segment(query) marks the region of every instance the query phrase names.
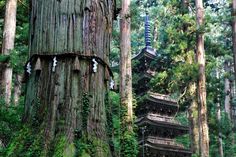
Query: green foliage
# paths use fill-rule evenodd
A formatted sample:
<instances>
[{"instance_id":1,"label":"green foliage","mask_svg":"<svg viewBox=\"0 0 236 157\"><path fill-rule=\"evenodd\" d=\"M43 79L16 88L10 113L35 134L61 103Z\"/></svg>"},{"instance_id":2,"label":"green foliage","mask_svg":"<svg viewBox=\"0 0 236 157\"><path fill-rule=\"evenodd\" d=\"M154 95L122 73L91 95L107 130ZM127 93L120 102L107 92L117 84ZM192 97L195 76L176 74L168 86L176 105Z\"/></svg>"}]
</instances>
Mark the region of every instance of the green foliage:
<instances>
[{"instance_id":1,"label":"green foliage","mask_svg":"<svg viewBox=\"0 0 236 157\"><path fill-rule=\"evenodd\" d=\"M189 147L191 143L189 142L191 142L188 134L181 136L179 136L175 139L177 143L181 144L182 145L186 148L190 148Z\"/></svg>"},{"instance_id":2,"label":"green foliage","mask_svg":"<svg viewBox=\"0 0 236 157\"><path fill-rule=\"evenodd\" d=\"M136 157L138 153L138 145L137 138L135 132L134 133L135 125L134 126L133 121L129 121L127 118L127 107L126 109L125 105L122 105L120 109L120 120L121 126L120 131L121 129L120 142L120 148L121 156L126 157ZM136 105L136 103L132 104L135 105Z\"/></svg>"},{"instance_id":3,"label":"green foliage","mask_svg":"<svg viewBox=\"0 0 236 157\"><path fill-rule=\"evenodd\" d=\"M36 134L36 130L31 129L31 127L29 126L24 126L12 140L5 152L5 156L8 157L12 157L16 154L20 156L28 157L37 156L43 156L43 143L44 136L42 131L38 134Z\"/></svg>"},{"instance_id":4,"label":"green foliage","mask_svg":"<svg viewBox=\"0 0 236 157\"><path fill-rule=\"evenodd\" d=\"M103 141L100 139L87 135L84 135L80 138L75 140L76 154L76 156L83 157L91 157L96 156L96 152L100 150L105 153L104 156L109 156L109 149L108 144Z\"/></svg>"},{"instance_id":5,"label":"green foliage","mask_svg":"<svg viewBox=\"0 0 236 157\"><path fill-rule=\"evenodd\" d=\"M23 97L21 97L18 105L16 106L15 107L12 103L8 108L6 105L3 98L0 99L0 138L6 147L11 140L13 136L14 137L21 128L21 117L23 113L23 105L24 101ZM5 150L4 149L0 147L0 153Z\"/></svg>"},{"instance_id":6,"label":"green foliage","mask_svg":"<svg viewBox=\"0 0 236 157\"><path fill-rule=\"evenodd\" d=\"M133 131L127 130L123 132L122 131L121 143L122 147L121 145L121 156L124 157L136 157L138 153L138 145L135 134Z\"/></svg>"},{"instance_id":7,"label":"green foliage","mask_svg":"<svg viewBox=\"0 0 236 157\"><path fill-rule=\"evenodd\" d=\"M189 124L188 118L186 113L184 112L180 112L182 113L178 113L178 115L174 118L183 125L186 126L190 125Z\"/></svg>"},{"instance_id":8,"label":"green foliage","mask_svg":"<svg viewBox=\"0 0 236 157\"><path fill-rule=\"evenodd\" d=\"M110 104L111 102L112 110L112 124L113 136L112 141L113 139L114 148L114 152L115 154L119 154L120 150L120 138L121 134L120 129L121 129L120 122L120 99L119 94L118 94L115 92L111 91L110 93L109 91Z\"/></svg>"},{"instance_id":9,"label":"green foliage","mask_svg":"<svg viewBox=\"0 0 236 157\"><path fill-rule=\"evenodd\" d=\"M1 53L0 58L0 62L4 63L8 61L9 61L10 57L9 55L2 55Z\"/></svg>"}]
</instances>

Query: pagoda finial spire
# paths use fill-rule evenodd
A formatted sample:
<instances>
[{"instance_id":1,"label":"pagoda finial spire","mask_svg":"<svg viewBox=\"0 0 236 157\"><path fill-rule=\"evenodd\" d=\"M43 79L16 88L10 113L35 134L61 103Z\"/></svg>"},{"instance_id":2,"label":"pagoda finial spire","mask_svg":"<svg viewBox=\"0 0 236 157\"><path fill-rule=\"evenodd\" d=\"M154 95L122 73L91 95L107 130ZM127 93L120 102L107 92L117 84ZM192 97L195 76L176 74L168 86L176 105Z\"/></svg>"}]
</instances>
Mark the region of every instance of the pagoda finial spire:
<instances>
[{"instance_id":1,"label":"pagoda finial spire","mask_svg":"<svg viewBox=\"0 0 236 157\"><path fill-rule=\"evenodd\" d=\"M146 12L145 21L145 41L146 47L151 47L151 41L150 28L149 17L148 12Z\"/></svg>"}]
</instances>

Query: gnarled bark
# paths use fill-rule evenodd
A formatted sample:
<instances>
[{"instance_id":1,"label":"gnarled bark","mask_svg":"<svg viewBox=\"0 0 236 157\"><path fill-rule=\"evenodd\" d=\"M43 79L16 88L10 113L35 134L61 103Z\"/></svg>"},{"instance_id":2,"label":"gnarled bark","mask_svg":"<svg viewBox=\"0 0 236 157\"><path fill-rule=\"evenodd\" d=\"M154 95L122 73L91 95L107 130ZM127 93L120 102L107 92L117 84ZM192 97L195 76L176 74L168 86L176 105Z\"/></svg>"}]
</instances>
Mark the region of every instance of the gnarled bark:
<instances>
[{"instance_id":1,"label":"gnarled bark","mask_svg":"<svg viewBox=\"0 0 236 157\"><path fill-rule=\"evenodd\" d=\"M44 145L44 154L58 145L56 139L62 135L66 138L66 143L64 149L66 153L69 148L72 152L71 156L75 156L75 140L82 140L83 136L85 144L92 140L93 146L93 150L85 150L81 153L90 154L92 152L101 157L111 156L108 142L107 129L106 131L107 118L105 110L105 95L107 91L107 82L105 82L105 68L102 64L98 63L96 73L93 72L93 61L86 59L77 61L76 71L74 68L76 58L71 53L79 55L96 56L101 58L104 62L108 63L109 59L110 43L112 26L113 0L106 1L84 0L79 1L69 0L32 0L31 4L30 33L30 56L37 55L45 55L42 57L38 56L41 62L41 69L34 70L36 62L35 58L30 63L32 66L32 72L28 76L26 96L24 121L39 126L43 131L44 137L43 141ZM54 72L53 68L53 60L56 56L57 63ZM64 53L63 58L57 55Z\"/></svg>"}]
</instances>

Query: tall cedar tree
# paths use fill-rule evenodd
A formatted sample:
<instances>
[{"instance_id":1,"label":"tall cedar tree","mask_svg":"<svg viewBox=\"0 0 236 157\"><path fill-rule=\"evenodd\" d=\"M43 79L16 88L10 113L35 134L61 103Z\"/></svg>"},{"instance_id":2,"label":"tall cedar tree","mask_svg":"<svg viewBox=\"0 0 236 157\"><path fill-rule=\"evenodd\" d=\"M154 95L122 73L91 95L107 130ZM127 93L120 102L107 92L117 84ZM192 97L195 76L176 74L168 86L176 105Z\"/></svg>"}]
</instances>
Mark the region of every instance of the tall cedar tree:
<instances>
[{"instance_id":1,"label":"tall cedar tree","mask_svg":"<svg viewBox=\"0 0 236 157\"><path fill-rule=\"evenodd\" d=\"M233 42L232 40L233 44L233 48L234 60L234 71L236 71L236 0L233 0L232 3L232 34ZM236 77L236 72L235 74L235 79Z\"/></svg>"},{"instance_id":2,"label":"tall cedar tree","mask_svg":"<svg viewBox=\"0 0 236 157\"><path fill-rule=\"evenodd\" d=\"M220 92L219 85L218 83L217 92L217 101L216 106L217 104L216 108L217 112L216 111L217 123L220 124L221 124L221 111ZM220 156L220 157L224 157L223 143L222 134L221 128L219 124L218 129L218 148ZM219 71L217 68L216 75L216 76L219 81ZM219 62L218 59L217 62Z\"/></svg>"},{"instance_id":3,"label":"tall cedar tree","mask_svg":"<svg viewBox=\"0 0 236 157\"><path fill-rule=\"evenodd\" d=\"M2 50L1 54L4 55L10 55L11 52L14 48L15 35L16 27L16 16L17 4L17 0L6 0L6 7L4 21L3 39L2 46ZM7 105L9 105L10 104L11 96L12 78L12 76L13 70L11 66L10 68L10 62L3 67L3 68L1 72L2 76L1 77L1 91Z\"/></svg>"},{"instance_id":4,"label":"tall cedar tree","mask_svg":"<svg viewBox=\"0 0 236 157\"><path fill-rule=\"evenodd\" d=\"M188 91L190 99L190 106L188 111L189 115L188 120L189 118L190 125L190 129L191 145L191 149L193 153L198 155L199 153L199 121L198 116L197 97L197 86L195 81L192 81L188 86ZM182 14L184 17L184 14L188 14L189 12L188 8L189 2L188 0L182 0ZM190 55L190 56L186 58L186 62L190 64L194 64L196 61L193 55ZM188 29L188 27L184 22L183 27L183 31L187 31ZM186 55L188 52L188 48L186 48L185 51Z\"/></svg>"},{"instance_id":5,"label":"tall cedar tree","mask_svg":"<svg viewBox=\"0 0 236 157\"><path fill-rule=\"evenodd\" d=\"M121 20L121 37L120 46L121 50L120 57L121 55L120 64L120 85L121 105L124 106L127 110L126 119L128 123L127 123L131 128L133 112L132 107L132 78L131 59L131 41L130 34L131 36L130 24L131 20L130 19L130 12L129 8L130 4L130 0L124 0L122 1Z\"/></svg>"},{"instance_id":6,"label":"tall cedar tree","mask_svg":"<svg viewBox=\"0 0 236 157\"><path fill-rule=\"evenodd\" d=\"M131 28L130 9L130 0L123 0L122 3L121 17L120 24L120 33L121 31L120 46L121 51L120 54L120 96L121 102L120 100L122 111L123 111L121 115L121 128L122 132L121 139L121 156L128 157L135 157L137 152L136 151L136 147L135 138L133 132L133 115L132 94L132 79L131 58L131 31L130 26Z\"/></svg>"},{"instance_id":7,"label":"tall cedar tree","mask_svg":"<svg viewBox=\"0 0 236 157\"><path fill-rule=\"evenodd\" d=\"M56 155L54 148L59 146L64 156L75 156L76 148L80 150L86 148L81 152L91 156L91 153L99 157L112 156L108 142L107 119L105 107L105 97L108 87L108 83L105 79L106 73L106 67L101 60L107 63L109 62L110 44L112 28L113 14L113 0L106 1L86 0L77 1L71 0L43 0L45 1L31 0L30 33L30 57L35 56L28 64L28 71L30 71L29 64L31 67L31 72L28 76L26 91L25 111L24 122L38 128L35 133L43 133L43 150L44 154L53 153ZM77 148L74 143L78 139L78 144L85 143ZM60 137L64 139L63 146L59 145ZM94 72L94 67L97 61L97 72ZM100 57L100 61L92 56ZM81 55L90 56L81 58ZM64 155L71 151L70 155ZM87 145L91 145L86 149ZM91 59L96 59L95 62Z\"/></svg>"},{"instance_id":8,"label":"tall cedar tree","mask_svg":"<svg viewBox=\"0 0 236 157\"><path fill-rule=\"evenodd\" d=\"M196 44L197 52L197 61L199 65L199 69L198 86L198 105L199 125L199 141L200 147L199 145L200 151L200 156L203 157L209 157L209 136L208 132L207 113L206 94L206 87L205 68L205 61L204 42L204 34L203 30L204 26L204 14L203 1L201 0L195 0L196 6L196 11L197 31L197 46Z\"/></svg>"}]
</instances>

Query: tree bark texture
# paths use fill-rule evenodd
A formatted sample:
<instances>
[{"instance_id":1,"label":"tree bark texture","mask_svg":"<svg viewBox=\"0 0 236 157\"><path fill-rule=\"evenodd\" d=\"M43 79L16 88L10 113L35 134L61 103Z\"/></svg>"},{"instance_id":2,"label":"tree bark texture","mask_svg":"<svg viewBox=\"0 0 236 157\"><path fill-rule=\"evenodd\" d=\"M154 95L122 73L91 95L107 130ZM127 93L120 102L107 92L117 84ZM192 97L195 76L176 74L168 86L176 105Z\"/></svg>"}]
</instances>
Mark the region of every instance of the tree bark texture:
<instances>
[{"instance_id":1,"label":"tree bark texture","mask_svg":"<svg viewBox=\"0 0 236 157\"><path fill-rule=\"evenodd\" d=\"M94 146L94 154L99 157L111 156L110 149L108 143L108 138L106 126L107 124L107 118L105 108L105 95L108 88L108 84L105 80L105 67L99 63L97 66L97 73L92 73L93 65L91 61L87 60L80 60L76 66L80 67L79 72L73 70L74 66L75 58L70 56L70 53L75 53L78 55L97 56L107 63L109 62L110 43L112 27L113 0L104 1L88 0L74 1L76 0L31 0L30 37L30 56L36 55L45 55L40 58L40 70L34 70L36 65L36 61L31 61L32 71L28 78L25 105L25 114L24 121L34 123L36 118L38 126L43 127L44 139L44 151L48 152L51 148L52 144L59 135L65 135L67 143L63 149L67 150L71 143L73 143L77 137L74 133L81 134L86 137L86 142L90 138L96 139L96 146ZM57 63L53 72L53 58L62 53L66 55L56 58ZM51 57L44 57L51 54ZM89 152L83 152L90 155Z\"/></svg>"},{"instance_id":2,"label":"tree bark texture","mask_svg":"<svg viewBox=\"0 0 236 157\"><path fill-rule=\"evenodd\" d=\"M1 54L6 55L10 55L12 49L13 50L14 48L15 33L16 27L16 16L17 4L17 0L6 0L6 7L4 21L3 37L2 50ZM12 78L13 69L11 68L9 64L5 65L7 66L4 66L1 73L2 73L1 84L1 91L3 91L3 95L6 103L8 105L10 104L11 96Z\"/></svg>"},{"instance_id":3,"label":"tree bark texture","mask_svg":"<svg viewBox=\"0 0 236 157\"><path fill-rule=\"evenodd\" d=\"M157 48L158 40L158 21L155 21L154 25L153 34L153 39L154 47Z\"/></svg>"},{"instance_id":4,"label":"tree bark texture","mask_svg":"<svg viewBox=\"0 0 236 157\"><path fill-rule=\"evenodd\" d=\"M203 1L201 0L195 0L196 6L196 16L198 32L197 33L197 61L199 65L199 69L198 86L198 107L199 113L198 111L199 117L199 132L200 156L203 157L209 157L209 136L208 132L207 113L206 94L206 87L205 68L205 61L204 42L204 34L202 28L203 30L204 24L204 14Z\"/></svg>"},{"instance_id":5,"label":"tree bark texture","mask_svg":"<svg viewBox=\"0 0 236 157\"><path fill-rule=\"evenodd\" d=\"M120 47L121 51L120 56L121 56L120 63L120 90L121 100L121 104L127 111L126 119L128 123L131 123L133 118L132 93L132 78L131 59L131 36L130 38L131 31L130 26L131 22L130 15L130 8L129 10L130 4L130 0L123 0L122 2L121 19L120 24L121 32L121 36Z\"/></svg>"},{"instance_id":6,"label":"tree bark texture","mask_svg":"<svg viewBox=\"0 0 236 157\"><path fill-rule=\"evenodd\" d=\"M190 99L190 106L188 112L189 117L188 117L190 125L190 132L191 146L191 150L193 154L199 155L199 124L198 111L197 92L197 85L196 81L192 81L188 86L188 96ZM186 60L187 63L192 64L196 63L196 58L195 54L190 54L187 47L184 54L188 54ZM183 17L184 15L189 13L188 7L189 3L189 1L187 0L182 0L182 7L181 9ZM188 26L185 24L183 24L182 29L185 33L188 29Z\"/></svg>"},{"instance_id":7,"label":"tree bark texture","mask_svg":"<svg viewBox=\"0 0 236 157\"><path fill-rule=\"evenodd\" d=\"M231 105L230 103L231 99L230 101L231 93L230 86L230 82L229 78L225 77L224 84L224 88L225 96L224 105L225 111L228 116L228 117L231 121ZM226 61L224 64L224 69L226 73L230 73L230 63Z\"/></svg>"},{"instance_id":8,"label":"tree bark texture","mask_svg":"<svg viewBox=\"0 0 236 157\"><path fill-rule=\"evenodd\" d=\"M218 135L218 146L220 157L224 157L223 144L222 134L220 126L219 125ZM221 120L221 115L220 104L221 103L217 102L217 118L218 124L220 124Z\"/></svg>"},{"instance_id":9,"label":"tree bark texture","mask_svg":"<svg viewBox=\"0 0 236 157\"><path fill-rule=\"evenodd\" d=\"M236 70L236 0L232 0L232 41L233 47L234 61L234 70L235 72ZM236 74L234 71L235 76L236 79Z\"/></svg>"},{"instance_id":10,"label":"tree bark texture","mask_svg":"<svg viewBox=\"0 0 236 157\"><path fill-rule=\"evenodd\" d=\"M222 134L221 130L221 126L219 124L218 129L218 148L220 156L220 157L224 157L223 144ZM218 86L217 89L217 116L216 114L217 119L217 123L220 124L221 124L221 112L220 97L220 90ZM219 81L219 72L217 69L216 73L216 77ZM218 60L217 61L218 63Z\"/></svg>"},{"instance_id":11,"label":"tree bark texture","mask_svg":"<svg viewBox=\"0 0 236 157\"><path fill-rule=\"evenodd\" d=\"M19 100L21 95L22 81L23 78L21 74L16 74L15 77L14 85L13 96L14 105L18 105L19 104Z\"/></svg>"},{"instance_id":12,"label":"tree bark texture","mask_svg":"<svg viewBox=\"0 0 236 157\"><path fill-rule=\"evenodd\" d=\"M191 141L191 149L194 155L195 154L199 154L199 126L198 111L197 96L196 98L197 92L197 87L196 83L191 83L189 86L190 97L192 98L191 100L191 104L188 112L189 112L190 131Z\"/></svg>"}]
</instances>

